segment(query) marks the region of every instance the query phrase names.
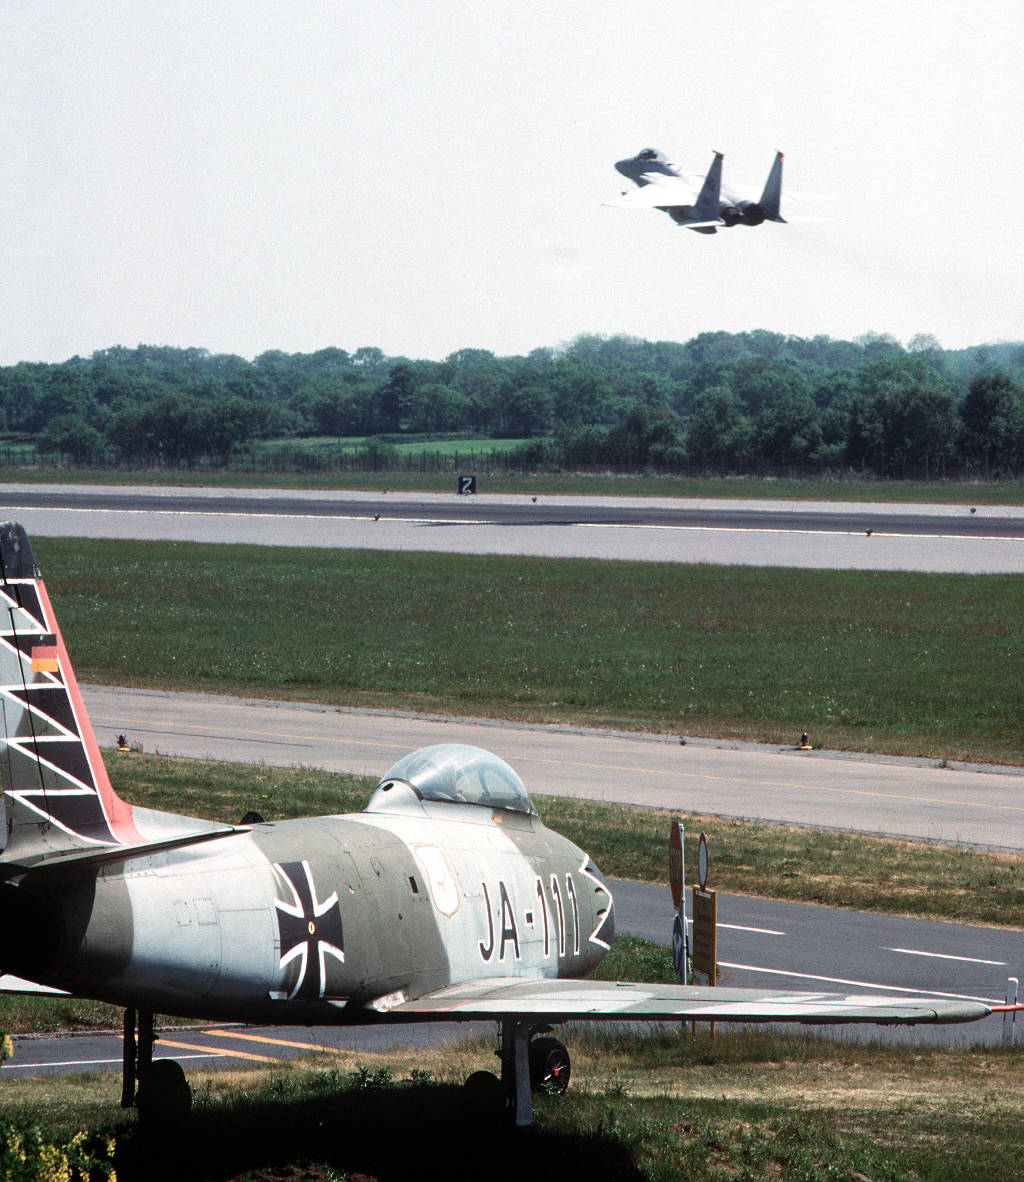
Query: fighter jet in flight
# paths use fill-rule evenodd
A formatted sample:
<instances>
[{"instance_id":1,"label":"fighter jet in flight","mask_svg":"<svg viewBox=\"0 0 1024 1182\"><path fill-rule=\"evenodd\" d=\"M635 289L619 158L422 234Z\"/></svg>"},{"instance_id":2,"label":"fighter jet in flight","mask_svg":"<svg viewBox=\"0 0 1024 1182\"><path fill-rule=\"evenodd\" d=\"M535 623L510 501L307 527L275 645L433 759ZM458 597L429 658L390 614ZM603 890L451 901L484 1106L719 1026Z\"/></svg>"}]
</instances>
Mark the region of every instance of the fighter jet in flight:
<instances>
[{"instance_id":1,"label":"fighter jet in flight","mask_svg":"<svg viewBox=\"0 0 1024 1182\"><path fill-rule=\"evenodd\" d=\"M914 1023L974 1021L998 1008L972 1001L605 982L586 978L612 945L614 920L612 892L584 850L543 825L521 779L505 761L479 748L447 743L410 753L385 773L362 813L274 822L252 811L237 824L216 823L133 806L119 797L111 786L43 580L22 526L0 524L0 973L0 990L68 992L125 1007L125 1049L122 1103L153 1113L186 1111L191 1094L179 1065L153 1055L153 1013L270 1024L327 1025L491 1019L501 1026L501 1076L476 1072L474 1085L522 1125L531 1123L531 1086L568 1084L570 1061L564 1044L548 1036L552 1024L572 1020L674 1020Z\"/></svg>"},{"instance_id":2,"label":"fighter jet in flight","mask_svg":"<svg viewBox=\"0 0 1024 1182\"><path fill-rule=\"evenodd\" d=\"M786 221L780 214L783 153L777 152L765 185L757 199L741 187L723 186L721 180L723 154L716 152L711 166L702 184L699 176L683 173L660 151L648 147L634 157L616 162L617 171L632 180L639 187L606 204L635 208L655 208L667 212L677 224L705 234L715 233L719 227L729 228L736 225L757 226L767 220L782 223Z\"/></svg>"}]
</instances>

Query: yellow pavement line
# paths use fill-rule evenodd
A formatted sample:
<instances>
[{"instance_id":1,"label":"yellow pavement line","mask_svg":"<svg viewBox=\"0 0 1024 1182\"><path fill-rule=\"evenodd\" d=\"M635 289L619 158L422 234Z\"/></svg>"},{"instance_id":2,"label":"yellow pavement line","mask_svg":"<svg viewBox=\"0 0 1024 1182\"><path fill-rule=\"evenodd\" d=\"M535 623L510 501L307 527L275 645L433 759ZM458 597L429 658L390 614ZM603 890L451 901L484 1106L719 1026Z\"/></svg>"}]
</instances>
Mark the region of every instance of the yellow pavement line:
<instances>
[{"instance_id":1,"label":"yellow pavement line","mask_svg":"<svg viewBox=\"0 0 1024 1182\"><path fill-rule=\"evenodd\" d=\"M329 1053L344 1054L348 1052L341 1048L328 1047L322 1044L313 1044L250 1034L236 1033L229 1031L206 1030L204 1035L217 1037L242 1040L281 1046Z\"/></svg>"},{"instance_id":2,"label":"yellow pavement line","mask_svg":"<svg viewBox=\"0 0 1024 1182\"><path fill-rule=\"evenodd\" d=\"M198 1051L221 1056L242 1058L260 1062L277 1062L276 1057L256 1055L252 1053L232 1051L224 1048L187 1043L165 1039L161 1036L156 1040L160 1045L176 1049Z\"/></svg>"}]
</instances>

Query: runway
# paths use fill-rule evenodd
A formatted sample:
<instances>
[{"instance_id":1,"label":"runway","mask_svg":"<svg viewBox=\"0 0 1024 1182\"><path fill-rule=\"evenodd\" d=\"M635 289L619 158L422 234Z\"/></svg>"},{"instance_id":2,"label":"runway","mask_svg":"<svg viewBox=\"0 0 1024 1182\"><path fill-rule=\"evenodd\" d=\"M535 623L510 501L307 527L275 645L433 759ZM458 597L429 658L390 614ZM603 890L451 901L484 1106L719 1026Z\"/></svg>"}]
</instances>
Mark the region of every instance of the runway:
<instances>
[{"instance_id":1,"label":"runway","mask_svg":"<svg viewBox=\"0 0 1024 1182\"><path fill-rule=\"evenodd\" d=\"M1024 508L769 501L580 497L331 492L254 489L185 489L159 486L9 485L0 485L0 516L21 521L31 535L379 549L755 565L987 573L1024 573Z\"/></svg>"},{"instance_id":2,"label":"runway","mask_svg":"<svg viewBox=\"0 0 1024 1182\"><path fill-rule=\"evenodd\" d=\"M493 750L517 769L532 794L565 796L673 810L1024 852L1024 772L1018 768L957 769L914 760L807 751L753 744L731 745L667 735L653 735L329 707L320 705L84 685L85 701L101 744L111 744L122 731L149 753L319 768L380 778L403 754L434 742L462 741Z\"/></svg>"}]
</instances>

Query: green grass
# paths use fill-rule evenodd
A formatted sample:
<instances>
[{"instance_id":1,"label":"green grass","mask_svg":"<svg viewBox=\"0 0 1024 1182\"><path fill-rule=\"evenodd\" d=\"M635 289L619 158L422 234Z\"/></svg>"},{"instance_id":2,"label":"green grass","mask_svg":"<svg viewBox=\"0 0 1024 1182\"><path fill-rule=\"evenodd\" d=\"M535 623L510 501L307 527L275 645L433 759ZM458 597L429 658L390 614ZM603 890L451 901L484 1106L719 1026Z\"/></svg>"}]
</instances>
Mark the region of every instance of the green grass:
<instances>
[{"instance_id":1,"label":"green grass","mask_svg":"<svg viewBox=\"0 0 1024 1182\"><path fill-rule=\"evenodd\" d=\"M516 473L481 474L478 492L560 495L587 495L804 500L981 505L1024 505L1024 480L1000 481L885 481L863 478L690 477L567 472L538 474ZM0 483L154 484L188 486L247 487L454 492L453 474L405 472L347 473L254 473L242 471L62 468L0 467ZM459 451L482 448L465 440ZM489 449L507 441L486 441Z\"/></svg>"},{"instance_id":2,"label":"green grass","mask_svg":"<svg viewBox=\"0 0 1024 1182\"><path fill-rule=\"evenodd\" d=\"M466 1113L459 1085L469 1070L493 1067L491 1048L480 1042L434 1052L404 1052L306 1060L231 1073L221 1071L198 1074L194 1112L182 1127L148 1132L117 1107L114 1075L7 1082L2 1133L42 1125L53 1142L66 1145L77 1129L90 1129L96 1160L116 1163L118 1179L308 1179L463 1179L586 1178L595 1182L679 1182L771 1179L780 1182L923 1182L997 1182L1016 1177L1024 1143L1024 1112L1019 1085L1022 1051L975 1051L832 1044L805 1035L723 1030L714 1037L671 1030L643 1037L569 1031L574 1083L565 1097L535 1096L535 1129L515 1136L495 1121Z\"/></svg>"},{"instance_id":3,"label":"green grass","mask_svg":"<svg viewBox=\"0 0 1024 1182\"><path fill-rule=\"evenodd\" d=\"M397 436L389 436L380 441L387 447L394 447L398 454L404 456L422 454L452 456L457 454L468 457L471 452L480 458L494 452L504 452L512 450L523 443L523 439L466 436L431 438L419 435L408 439ZM314 454L341 453L349 454L365 449L368 444L377 442L379 437L313 436L297 438L293 437L262 440L253 444L254 453L272 452L282 447L308 451Z\"/></svg>"},{"instance_id":4,"label":"green grass","mask_svg":"<svg viewBox=\"0 0 1024 1182\"><path fill-rule=\"evenodd\" d=\"M1021 577L809 570L326 550L37 538L33 543L81 680L543 721L557 721L790 744L805 730L817 746L1012 763L1024 762L1024 600Z\"/></svg>"}]
</instances>

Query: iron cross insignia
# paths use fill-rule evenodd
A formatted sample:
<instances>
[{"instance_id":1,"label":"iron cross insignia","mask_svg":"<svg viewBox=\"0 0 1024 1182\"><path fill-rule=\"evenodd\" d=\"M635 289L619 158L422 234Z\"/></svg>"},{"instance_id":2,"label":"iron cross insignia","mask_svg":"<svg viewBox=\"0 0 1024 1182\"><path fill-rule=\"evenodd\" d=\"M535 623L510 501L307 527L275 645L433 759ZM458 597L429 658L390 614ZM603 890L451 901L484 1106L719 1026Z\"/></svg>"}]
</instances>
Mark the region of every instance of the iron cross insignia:
<instances>
[{"instance_id":1,"label":"iron cross insignia","mask_svg":"<svg viewBox=\"0 0 1024 1182\"><path fill-rule=\"evenodd\" d=\"M275 863L274 868L292 896L289 900L275 899L279 931L281 953L279 967L286 981L293 979L290 991L275 992L272 996L289 1000L298 997L304 999L324 998L327 987L327 956L344 963L342 918L337 892L333 891L325 900L319 902L308 860L299 862Z\"/></svg>"}]
</instances>

